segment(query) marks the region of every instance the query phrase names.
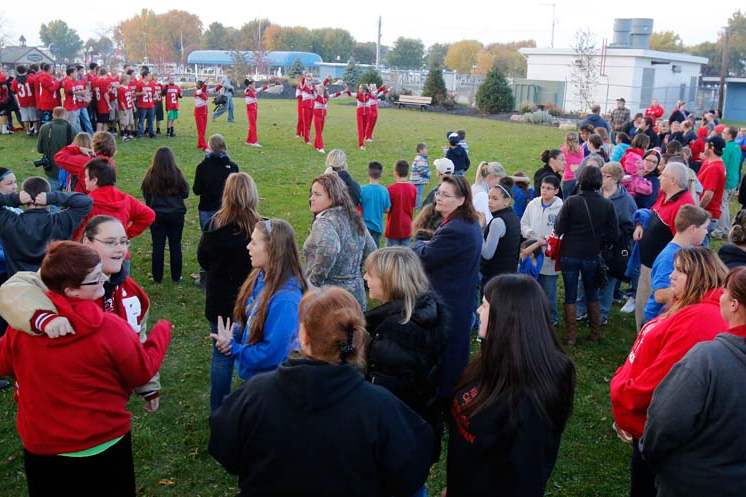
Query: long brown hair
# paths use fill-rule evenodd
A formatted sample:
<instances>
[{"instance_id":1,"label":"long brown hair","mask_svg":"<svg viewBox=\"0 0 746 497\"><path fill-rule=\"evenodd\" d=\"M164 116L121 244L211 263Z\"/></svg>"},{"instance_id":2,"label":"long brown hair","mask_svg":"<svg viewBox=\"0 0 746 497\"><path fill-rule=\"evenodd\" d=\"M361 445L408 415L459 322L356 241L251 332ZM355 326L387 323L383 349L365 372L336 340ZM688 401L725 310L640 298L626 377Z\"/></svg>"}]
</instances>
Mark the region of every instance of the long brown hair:
<instances>
[{"instance_id":1,"label":"long brown hair","mask_svg":"<svg viewBox=\"0 0 746 497\"><path fill-rule=\"evenodd\" d=\"M476 222L480 219L473 205L472 195L470 186L463 176L443 176L441 184L449 183L453 186L458 197L464 198L464 203L460 206L451 214L450 219L455 219L460 218L466 221Z\"/></svg>"},{"instance_id":2,"label":"long brown hair","mask_svg":"<svg viewBox=\"0 0 746 497\"><path fill-rule=\"evenodd\" d=\"M366 230L361 217L356 210L349 194L348 187L340 177L335 173L329 173L316 177L311 184L317 183L322 187L330 198L332 203L331 207L343 207L348 216L350 221L360 235L364 235Z\"/></svg>"},{"instance_id":3,"label":"long brown hair","mask_svg":"<svg viewBox=\"0 0 746 497\"><path fill-rule=\"evenodd\" d=\"M271 298L291 277L296 277L303 293L308 287L303 272L295 241L293 228L286 221L279 219L271 219L258 222L255 227L255 231L259 231L267 241L267 252L270 260L264 274L265 285L258 298L259 304L249 331L248 344L255 344L261 342L264 338L264 326L267 312ZM246 322L245 303L248 297L252 294L258 278L263 270L255 267L250 273L239 291L235 304L233 313L235 321L243 326Z\"/></svg>"},{"instance_id":4,"label":"long brown hair","mask_svg":"<svg viewBox=\"0 0 746 497\"><path fill-rule=\"evenodd\" d=\"M258 192L256 185L251 176L244 172L239 172L228 175L222 197L222 206L213 217L212 224L213 229L217 229L235 222L239 227L240 231L250 238L252 232L260 217L257 212Z\"/></svg>"},{"instance_id":5,"label":"long brown hair","mask_svg":"<svg viewBox=\"0 0 746 497\"><path fill-rule=\"evenodd\" d=\"M727 273L726 267L715 254L705 247L699 246L695 247L688 247L680 249L674 260L674 269L687 275L687 279L683 295L676 298L670 308L665 314L670 316L686 306L699 303L706 293L723 286Z\"/></svg>"},{"instance_id":6,"label":"long brown hair","mask_svg":"<svg viewBox=\"0 0 746 497\"><path fill-rule=\"evenodd\" d=\"M365 364L365 356L364 351L368 336L365 326L365 321L359 303L347 290L333 286L326 286L306 292L299 306L299 320L311 345L313 358L333 364L350 364L364 370Z\"/></svg>"},{"instance_id":7,"label":"long brown hair","mask_svg":"<svg viewBox=\"0 0 746 497\"><path fill-rule=\"evenodd\" d=\"M172 151L169 147L161 147L156 150L150 166L146 172L141 187L143 194L151 196L185 196L188 192L188 184L182 172L177 165L175 157Z\"/></svg>"}]
</instances>

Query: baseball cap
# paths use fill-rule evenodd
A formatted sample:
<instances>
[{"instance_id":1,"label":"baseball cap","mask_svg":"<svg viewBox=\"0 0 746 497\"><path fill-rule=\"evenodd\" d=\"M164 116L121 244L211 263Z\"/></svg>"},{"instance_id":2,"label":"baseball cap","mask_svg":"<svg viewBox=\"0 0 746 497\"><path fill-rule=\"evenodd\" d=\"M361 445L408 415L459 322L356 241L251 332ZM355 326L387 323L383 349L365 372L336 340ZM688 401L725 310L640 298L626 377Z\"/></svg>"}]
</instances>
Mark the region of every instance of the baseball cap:
<instances>
[{"instance_id":1,"label":"baseball cap","mask_svg":"<svg viewBox=\"0 0 746 497\"><path fill-rule=\"evenodd\" d=\"M719 134L724 132L726 128L726 125L722 124L719 124L715 126L714 131Z\"/></svg>"},{"instance_id":2,"label":"baseball cap","mask_svg":"<svg viewBox=\"0 0 746 497\"><path fill-rule=\"evenodd\" d=\"M710 137L706 141L708 144L712 144L715 151L717 155L722 155L723 150L725 147L725 141L720 135L715 135Z\"/></svg>"},{"instance_id":3,"label":"baseball cap","mask_svg":"<svg viewBox=\"0 0 746 497\"><path fill-rule=\"evenodd\" d=\"M440 174L451 174L454 172L455 168L453 163L450 159L446 158L440 158L433 161L433 163Z\"/></svg>"}]
</instances>

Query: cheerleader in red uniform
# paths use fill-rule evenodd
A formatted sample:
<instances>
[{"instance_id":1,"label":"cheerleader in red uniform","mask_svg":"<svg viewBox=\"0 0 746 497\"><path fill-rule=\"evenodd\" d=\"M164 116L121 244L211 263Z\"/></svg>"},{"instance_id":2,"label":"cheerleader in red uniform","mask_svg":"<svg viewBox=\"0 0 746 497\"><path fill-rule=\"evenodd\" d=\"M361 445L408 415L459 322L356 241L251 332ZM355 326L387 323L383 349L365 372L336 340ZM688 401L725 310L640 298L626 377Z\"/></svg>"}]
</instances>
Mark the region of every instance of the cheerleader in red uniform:
<instances>
[{"instance_id":1,"label":"cheerleader in red uniform","mask_svg":"<svg viewBox=\"0 0 746 497\"><path fill-rule=\"evenodd\" d=\"M258 89L255 88L254 80L248 79L243 80L246 87L244 91L248 125L246 144L256 147L261 148L257 138L257 112L258 114L257 98L257 94L267 90L271 87L269 85L265 85Z\"/></svg>"},{"instance_id":2,"label":"cheerleader in red uniform","mask_svg":"<svg viewBox=\"0 0 746 497\"><path fill-rule=\"evenodd\" d=\"M368 89L365 85L359 85L358 92L355 93L345 90L348 95L356 99L357 108L356 109L358 144L360 150L365 150L365 143L364 145L367 123L367 116L368 108L367 104L370 97Z\"/></svg>"},{"instance_id":3,"label":"cheerleader in red uniform","mask_svg":"<svg viewBox=\"0 0 746 497\"><path fill-rule=\"evenodd\" d=\"M207 149L207 143L205 139L206 128L207 126L208 104L208 89L206 85L203 81L197 81L194 95L195 99L194 110L195 121L197 133L197 148L198 148L204 151Z\"/></svg>"},{"instance_id":4,"label":"cheerleader in red uniform","mask_svg":"<svg viewBox=\"0 0 746 497\"><path fill-rule=\"evenodd\" d=\"M301 77L296 87L295 94L297 102L297 118L296 133L296 137L303 138L304 123L303 118L302 96L302 92L301 87L303 86L305 77Z\"/></svg>"},{"instance_id":5,"label":"cheerleader in red uniform","mask_svg":"<svg viewBox=\"0 0 746 497\"><path fill-rule=\"evenodd\" d=\"M302 80L301 92L303 115L303 134L304 142L311 145L310 138L310 132L313 116L315 92L310 79L306 77Z\"/></svg>"},{"instance_id":6,"label":"cheerleader in red uniform","mask_svg":"<svg viewBox=\"0 0 746 497\"><path fill-rule=\"evenodd\" d=\"M320 84L315 87L314 109L313 118L315 133L314 146L317 151L325 154L323 138L323 132L327 111L328 101L333 98L337 98L343 94L343 92L337 92L333 94L328 94L324 84Z\"/></svg>"},{"instance_id":7,"label":"cheerleader in red uniform","mask_svg":"<svg viewBox=\"0 0 746 497\"><path fill-rule=\"evenodd\" d=\"M365 142L372 142L374 129L377 121L378 113L378 99L384 96L388 93L388 89L385 87L377 88L375 84L370 84L370 97L367 103L367 117L365 137Z\"/></svg>"}]
</instances>

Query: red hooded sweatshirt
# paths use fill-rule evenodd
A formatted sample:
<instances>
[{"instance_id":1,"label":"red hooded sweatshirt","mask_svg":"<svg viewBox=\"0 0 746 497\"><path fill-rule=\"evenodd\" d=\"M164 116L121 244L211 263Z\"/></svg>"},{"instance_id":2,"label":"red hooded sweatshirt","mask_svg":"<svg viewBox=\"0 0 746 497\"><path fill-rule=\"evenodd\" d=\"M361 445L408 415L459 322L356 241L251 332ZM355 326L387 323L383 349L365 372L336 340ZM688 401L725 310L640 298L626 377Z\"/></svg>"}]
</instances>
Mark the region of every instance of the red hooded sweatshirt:
<instances>
[{"instance_id":1,"label":"red hooded sweatshirt","mask_svg":"<svg viewBox=\"0 0 746 497\"><path fill-rule=\"evenodd\" d=\"M699 157L705 150L706 143L705 141L709 132L708 128L704 127L700 127L697 131L697 139L692 143L690 148L692 155L692 160L697 162L701 162L703 160Z\"/></svg>"},{"instance_id":2,"label":"red hooded sweatshirt","mask_svg":"<svg viewBox=\"0 0 746 497\"><path fill-rule=\"evenodd\" d=\"M728 329L728 325L720 315L719 298L724 290L716 289L706 293L700 303L689 305L670 316L661 316L644 325L637 338L626 361L616 372L610 384L610 392L613 415L617 426L639 439L642 435L647 417L647 411L656 387L666 376L675 364L697 343L711 340L718 334Z\"/></svg>"},{"instance_id":3,"label":"red hooded sweatshirt","mask_svg":"<svg viewBox=\"0 0 746 497\"><path fill-rule=\"evenodd\" d=\"M149 207L130 195L120 191L114 186L105 186L96 189L88 194L93 201L93 207L87 218L83 221L73 235L72 240L79 240L82 235L89 220L93 217L99 215L107 215L119 219L125 228L128 238L137 237L155 221L155 212Z\"/></svg>"},{"instance_id":4,"label":"red hooded sweatshirt","mask_svg":"<svg viewBox=\"0 0 746 497\"><path fill-rule=\"evenodd\" d=\"M159 370L171 339L171 323L161 320L151 329L148 339L141 345L138 335L132 332L128 324L113 313L105 313L96 302L68 298L51 292L46 293L62 315L68 318L77 334L54 339L43 336L34 336L9 328L5 336L0 339L0 375L16 377L16 398L18 403L17 428L24 447L31 453L39 455L54 455L88 449L126 434L131 428L131 415L126 408L131 392L136 386L144 384Z\"/></svg>"},{"instance_id":5,"label":"red hooded sweatshirt","mask_svg":"<svg viewBox=\"0 0 746 497\"><path fill-rule=\"evenodd\" d=\"M58 151L55 155L54 160L55 164L66 171L76 179L74 191L86 194L89 193L85 186L84 173L86 164L94 158L82 152L77 145L71 144ZM96 157L106 159L116 169L115 159L101 155Z\"/></svg>"}]
</instances>

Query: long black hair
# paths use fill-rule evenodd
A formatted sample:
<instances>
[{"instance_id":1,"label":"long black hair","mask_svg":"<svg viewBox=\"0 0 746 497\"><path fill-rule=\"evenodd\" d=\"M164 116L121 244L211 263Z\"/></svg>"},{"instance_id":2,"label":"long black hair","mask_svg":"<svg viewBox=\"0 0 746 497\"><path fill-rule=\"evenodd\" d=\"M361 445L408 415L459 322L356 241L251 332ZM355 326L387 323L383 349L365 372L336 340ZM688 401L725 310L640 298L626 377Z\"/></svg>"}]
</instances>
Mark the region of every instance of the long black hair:
<instances>
[{"instance_id":1,"label":"long black hair","mask_svg":"<svg viewBox=\"0 0 746 497\"><path fill-rule=\"evenodd\" d=\"M478 394L464 406L462 413L470 418L489 405L499 401L507 403L511 424L517 423L514 416L521 401L527 398L547 422L558 432L562 431L572 411L575 386L575 366L560 346L552 325L549 302L538 283L530 277L520 274L504 274L491 279L484 289L485 299L490 305L486 336L479 353L468 366L460 382L458 389L477 387Z\"/></svg>"}]
</instances>

